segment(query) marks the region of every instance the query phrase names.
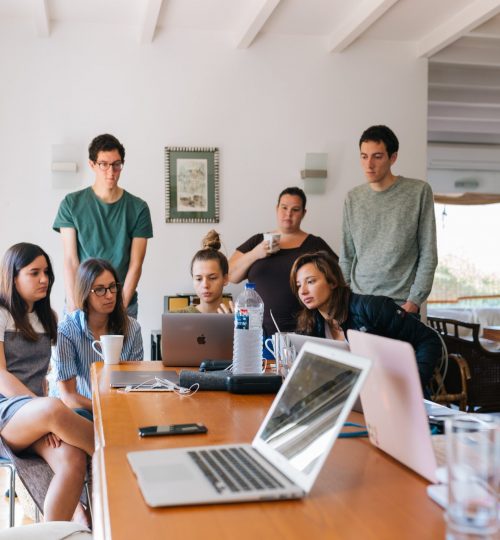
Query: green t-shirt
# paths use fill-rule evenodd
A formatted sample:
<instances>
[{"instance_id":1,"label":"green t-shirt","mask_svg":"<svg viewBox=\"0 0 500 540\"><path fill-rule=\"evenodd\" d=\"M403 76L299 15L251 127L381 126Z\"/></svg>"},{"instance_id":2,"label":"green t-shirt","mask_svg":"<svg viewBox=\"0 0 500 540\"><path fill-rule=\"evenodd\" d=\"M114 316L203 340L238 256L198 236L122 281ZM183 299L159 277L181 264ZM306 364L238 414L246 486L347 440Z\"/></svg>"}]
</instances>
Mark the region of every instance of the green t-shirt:
<instances>
[{"instance_id":1,"label":"green t-shirt","mask_svg":"<svg viewBox=\"0 0 500 540\"><path fill-rule=\"evenodd\" d=\"M151 238L153 234L150 212L146 202L124 190L121 198L113 203L105 203L96 196L92 187L68 194L61 203L52 228L59 233L61 228L76 228L78 256L81 263L90 258L102 258L109 261L117 271L121 283L123 284L129 267L132 238ZM136 303L136 294L130 303Z\"/></svg>"}]
</instances>

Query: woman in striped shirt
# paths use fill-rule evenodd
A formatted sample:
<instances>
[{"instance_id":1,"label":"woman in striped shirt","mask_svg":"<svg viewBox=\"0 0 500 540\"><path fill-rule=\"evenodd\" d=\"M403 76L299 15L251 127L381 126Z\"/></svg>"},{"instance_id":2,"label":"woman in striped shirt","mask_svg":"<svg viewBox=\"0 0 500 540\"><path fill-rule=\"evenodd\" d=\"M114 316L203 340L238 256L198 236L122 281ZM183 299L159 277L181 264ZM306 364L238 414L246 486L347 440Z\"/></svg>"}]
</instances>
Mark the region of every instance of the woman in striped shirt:
<instances>
[{"instance_id":1,"label":"woman in striped shirt","mask_svg":"<svg viewBox=\"0 0 500 540\"><path fill-rule=\"evenodd\" d=\"M121 360L137 361L143 359L143 345L139 323L134 319L127 316L123 303L120 284L115 269L106 260L93 258L85 261L78 268L75 285L75 299L78 309L68 315L58 326L57 343L53 359L60 396L64 403L86 417L91 418L92 405L91 396L90 368L92 363L102 360L92 348L92 342L100 339L102 335L111 334L124 335Z\"/></svg>"}]
</instances>

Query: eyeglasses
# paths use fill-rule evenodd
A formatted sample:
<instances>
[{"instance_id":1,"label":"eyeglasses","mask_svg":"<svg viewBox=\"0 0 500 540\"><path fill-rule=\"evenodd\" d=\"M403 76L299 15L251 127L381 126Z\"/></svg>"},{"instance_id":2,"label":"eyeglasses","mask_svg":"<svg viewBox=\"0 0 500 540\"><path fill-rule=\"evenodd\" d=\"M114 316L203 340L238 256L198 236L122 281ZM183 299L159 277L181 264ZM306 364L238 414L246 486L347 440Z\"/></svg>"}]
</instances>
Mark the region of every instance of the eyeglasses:
<instances>
[{"instance_id":1,"label":"eyeglasses","mask_svg":"<svg viewBox=\"0 0 500 540\"><path fill-rule=\"evenodd\" d=\"M104 162L97 162L98 167L102 170L107 171L111 166L114 171L119 171L123 169L124 164L120 161L117 161L112 163Z\"/></svg>"},{"instance_id":2,"label":"eyeglasses","mask_svg":"<svg viewBox=\"0 0 500 540\"><path fill-rule=\"evenodd\" d=\"M96 296L100 297L105 296L107 291L115 295L120 288L120 284L118 283L114 283L107 287L100 286L95 288L96 289L91 289L91 292L95 294Z\"/></svg>"}]
</instances>

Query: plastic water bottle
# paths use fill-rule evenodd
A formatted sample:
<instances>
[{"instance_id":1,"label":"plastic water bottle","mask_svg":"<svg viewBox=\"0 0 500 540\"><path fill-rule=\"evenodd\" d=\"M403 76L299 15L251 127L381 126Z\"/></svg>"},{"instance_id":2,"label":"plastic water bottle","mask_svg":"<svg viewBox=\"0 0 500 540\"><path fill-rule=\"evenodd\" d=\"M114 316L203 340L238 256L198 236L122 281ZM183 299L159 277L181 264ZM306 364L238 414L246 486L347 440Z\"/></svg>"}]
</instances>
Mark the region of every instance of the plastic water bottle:
<instances>
[{"instance_id":1,"label":"plastic water bottle","mask_svg":"<svg viewBox=\"0 0 500 540\"><path fill-rule=\"evenodd\" d=\"M234 330L233 357L233 374L256 373L262 373L262 339L263 333L262 328L264 308L264 304L261 298L255 289L255 284L251 283L247 283L244 290L238 295L235 305Z\"/></svg>"}]
</instances>

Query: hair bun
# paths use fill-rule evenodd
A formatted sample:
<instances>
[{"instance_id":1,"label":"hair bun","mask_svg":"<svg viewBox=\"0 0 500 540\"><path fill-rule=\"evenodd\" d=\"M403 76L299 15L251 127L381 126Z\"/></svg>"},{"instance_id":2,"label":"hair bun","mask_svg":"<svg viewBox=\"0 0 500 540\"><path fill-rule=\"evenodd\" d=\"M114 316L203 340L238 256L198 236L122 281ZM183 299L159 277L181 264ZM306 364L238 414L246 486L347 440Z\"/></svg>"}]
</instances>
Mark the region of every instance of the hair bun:
<instances>
[{"instance_id":1,"label":"hair bun","mask_svg":"<svg viewBox=\"0 0 500 540\"><path fill-rule=\"evenodd\" d=\"M209 249L220 250L221 244L219 233L212 229L205 236L202 241L202 245L203 249Z\"/></svg>"}]
</instances>

